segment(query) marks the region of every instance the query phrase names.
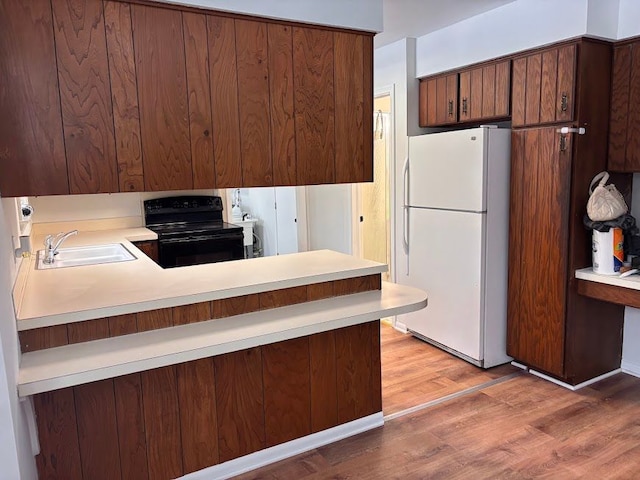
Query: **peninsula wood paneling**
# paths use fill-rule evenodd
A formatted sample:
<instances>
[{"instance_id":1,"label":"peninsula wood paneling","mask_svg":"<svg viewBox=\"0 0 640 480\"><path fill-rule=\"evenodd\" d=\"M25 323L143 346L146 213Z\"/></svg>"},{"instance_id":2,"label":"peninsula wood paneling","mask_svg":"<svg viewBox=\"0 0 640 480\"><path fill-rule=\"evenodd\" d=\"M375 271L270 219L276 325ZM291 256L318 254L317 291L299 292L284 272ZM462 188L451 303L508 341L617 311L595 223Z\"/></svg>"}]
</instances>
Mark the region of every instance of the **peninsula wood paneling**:
<instances>
[{"instance_id":1,"label":"peninsula wood paneling","mask_svg":"<svg viewBox=\"0 0 640 480\"><path fill-rule=\"evenodd\" d=\"M139 332L150 330L164 328L173 326L173 313L172 308L167 308L136 313L137 321L137 328Z\"/></svg>"},{"instance_id":2,"label":"peninsula wood paneling","mask_svg":"<svg viewBox=\"0 0 640 480\"><path fill-rule=\"evenodd\" d=\"M337 384L335 332L330 331L316 334L309 337L310 366L311 412L311 428L313 433L333 427L338 424Z\"/></svg>"},{"instance_id":3,"label":"peninsula wood paneling","mask_svg":"<svg viewBox=\"0 0 640 480\"><path fill-rule=\"evenodd\" d=\"M87 0L80 2L69 0L52 1L60 94L70 193L106 193L119 191L110 82L109 76L102 2L98 0Z\"/></svg>"},{"instance_id":4,"label":"peninsula wood paneling","mask_svg":"<svg viewBox=\"0 0 640 480\"><path fill-rule=\"evenodd\" d=\"M268 31L269 78L271 119L271 142L274 185L296 185L296 149L294 112L293 59L292 28L287 25L281 25L270 23L266 26Z\"/></svg>"},{"instance_id":5,"label":"peninsula wood paneling","mask_svg":"<svg viewBox=\"0 0 640 480\"><path fill-rule=\"evenodd\" d=\"M330 183L335 182L335 99L333 33L325 30L309 28L293 27L294 85L296 142L297 156L297 183L303 185Z\"/></svg>"},{"instance_id":6,"label":"peninsula wood paneling","mask_svg":"<svg viewBox=\"0 0 640 480\"><path fill-rule=\"evenodd\" d=\"M118 377L113 380L116 403L116 416L118 424L118 443L122 473L122 479L138 479L145 480L149 478L148 471L147 445L145 434L145 425L141 374L132 374Z\"/></svg>"},{"instance_id":7,"label":"peninsula wood paneling","mask_svg":"<svg viewBox=\"0 0 640 480\"><path fill-rule=\"evenodd\" d=\"M286 442L312 433L311 425L310 370L309 337L304 337L262 346L262 366L264 389L265 438L267 447Z\"/></svg>"},{"instance_id":8,"label":"peninsula wood paneling","mask_svg":"<svg viewBox=\"0 0 640 480\"><path fill-rule=\"evenodd\" d=\"M307 301L321 300L322 299L329 298L334 296L334 282L324 282L320 283L307 285Z\"/></svg>"},{"instance_id":9,"label":"peninsula wood paneling","mask_svg":"<svg viewBox=\"0 0 640 480\"><path fill-rule=\"evenodd\" d=\"M380 369L380 364L372 365L375 359L380 360L380 354L374 355L372 347L374 341L369 323L339 329L335 336L337 383L337 415L339 424L351 421L380 411L381 401L378 390L370 383L375 377L373 369Z\"/></svg>"},{"instance_id":10,"label":"peninsula wood paneling","mask_svg":"<svg viewBox=\"0 0 640 480\"><path fill-rule=\"evenodd\" d=\"M114 132L115 137L119 188L121 192L144 191L144 183L137 83L131 20L131 9L129 4L115 1L104 1L104 7L105 25L113 110Z\"/></svg>"},{"instance_id":11,"label":"peninsula wood paneling","mask_svg":"<svg viewBox=\"0 0 640 480\"><path fill-rule=\"evenodd\" d=\"M175 478L184 474L182 455L181 431L176 372L176 366L169 366L141 373L145 432L148 462L149 480Z\"/></svg>"},{"instance_id":12,"label":"peninsula wood paneling","mask_svg":"<svg viewBox=\"0 0 640 480\"><path fill-rule=\"evenodd\" d=\"M200 302L200 303L181 306L172 308L172 313L173 325L183 325L191 323L199 322L208 320L212 318L211 306L211 302Z\"/></svg>"},{"instance_id":13,"label":"peninsula wood paneling","mask_svg":"<svg viewBox=\"0 0 640 480\"><path fill-rule=\"evenodd\" d=\"M240 135L238 99L238 84L234 20L230 18L211 16L207 16L211 98L212 108L214 153L216 176L216 188L230 188L242 186L241 142Z\"/></svg>"},{"instance_id":14,"label":"peninsula wood paneling","mask_svg":"<svg viewBox=\"0 0 640 480\"><path fill-rule=\"evenodd\" d=\"M209 62L208 53L207 20L206 15L182 12L188 95L189 121L193 182L193 189L212 189L215 185L215 174L213 140L213 125L211 107Z\"/></svg>"},{"instance_id":15,"label":"peninsula wood paneling","mask_svg":"<svg viewBox=\"0 0 640 480\"><path fill-rule=\"evenodd\" d=\"M108 318L91 320L67 324L68 342L71 344L110 337L109 326L109 322Z\"/></svg>"},{"instance_id":16,"label":"peninsula wood paneling","mask_svg":"<svg viewBox=\"0 0 640 480\"><path fill-rule=\"evenodd\" d=\"M68 344L67 325L54 325L56 326L47 327L19 332L19 336L21 348L21 352L25 353L38 350L60 346Z\"/></svg>"},{"instance_id":17,"label":"peninsula wood paneling","mask_svg":"<svg viewBox=\"0 0 640 480\"><path fill-rule=\"evenodd\" d=\"M380 411L380 348L379 321L363 324L276 343L232 353L99 381L33 396L42 453L36 458L41 478L80 479L170 479L283 442L339 425L339 415L346 421ZM136 332L135 324L122 317L109 317L114 328L111 335ZM78 338L93 339L93 330L86 330Z\"/></svg>"},{"instance_id":18,"label":"peninsula wood paneling","mask_svg":"<svg viewBox=\"0 0 640 480\"><path fill-rule=\"evenodd\" d=\"M261 348L254 348L218 356L214 358L215 371L216 407L218 420L219 458L221 463L265 448L265 428Z\"/></svg>"},{"instance_id":19,"label":"peninsula wood paneling","mask_svg":"<svg viewBox=\"0 0 640 480\"><path fill-rule=\"evenodd\" d=\"M363 85L364 73L364 58L363 35L337 32L334 35L334 50L333 54L335 61L334 67L335 89L335 181L338 183L366 181L365 174L365 163L371 162L371 158L364 158L364 145L365 137L361 134L373 116L364 117L364 105L365 101ZM365 99L369 102L370 98Z\"/></svg>"},{"instance_id":20,"label":"peninsula wood paneling","mask_svg":"<svg viewBox=\"0 0 640 480\"><path fill-rule=\"evenodd\" d=\"M228 316L238 315L244 313L248 313L260 310L260 294L251 294L242 296L212 301L212 312L213 318L220 318Z\"/></svg>"},{"instance_id":21,"label":"peninsula wood paneling","mask_svg":"<svg viewBox=\"0 0 640 480\"><path fill-rule=\"evenodd\" d=\"M114 379L108 379L77 386L73 388L77 421L78 437L82 467L82 474L84 479L109 480L121 478L121 471L120 454L118 444L118 430L114 392Z\"/></svg>"},{"instance_id":22,"label":"peninsula wood paneling","mask_svg":"<svg viewBox=\"0 0 640 480\"><path fill-rule=\"evenodd\" d=\"M43 195L68 194L69 190L60 105L51 4L49 0L8 0L0 2L0 82L0 104L5 113L0 121L0 191L3 197L39 194Z\"/></svg>"},{"instance_id":23,"label":"peninsula wood paneling","mask_svg":"<svg viewBox=\"0 0 640 480\"><path fill-rule=\"evenodd\" d=\"M237 68L238 82L238 98L242 167L242 186L248 187L255 186L273 186L273 173L270 124L270 116L269 61L266 23L236 19L235 24Z\"/></svg>"},{"instance_id":24,"label":"peninsula wood paneling","mask_svg":"<svg viewBox=\"0 0 640 480\"><path fill-rule=\"evenodd\" d=\"M265 292L259 294L260 300L260 309L266 309L275 308L306 302L307 300L307 286L301 286Z\"/></svg>"},{"instance_id":25,"label":"peninsula wood paneling","mask_svg":"<svg viewBox=\"0 0 640 480\"><path fill-rule=\"evenodd\" d=\"M177 374L183 465L185 474L206 468L219 462L218 448L215 379L213 359L208 358L180 364L176 366Z\"/></svg>"},{"instance_id":26,"label":"peninsula wood paneling","mask_svg":"<svg viewBox=\"0 0 640 480\"><path fill-rule=\"evenodd\" d=\"M157 191L193 188L191 154L185 61L185 51L181 11L134 4L131 7L137 76L143 155L145 191Z\"/></svg>"},{"instance_id":27,"label":"peninsula wood paneling","mask_svg":"<svg viewBox=\"0 0 640 480\"><path fill-rule=\"evenodd\" d=\"M40 394L33 397L38 429L38 438L41 448L40 452L36 457L36 462L39 479L46 479L83 480L82 474L76 414L72 387Z\"/></svg>"}]
</instances>

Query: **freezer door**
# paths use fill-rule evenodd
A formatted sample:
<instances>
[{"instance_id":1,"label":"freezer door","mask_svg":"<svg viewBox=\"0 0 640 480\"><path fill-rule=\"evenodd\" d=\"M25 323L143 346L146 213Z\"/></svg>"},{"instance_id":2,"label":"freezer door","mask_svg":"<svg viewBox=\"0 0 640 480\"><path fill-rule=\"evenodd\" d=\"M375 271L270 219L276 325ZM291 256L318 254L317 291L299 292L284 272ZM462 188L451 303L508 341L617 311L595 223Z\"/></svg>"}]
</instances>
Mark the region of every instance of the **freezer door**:
<instances>
[{"instance_id":1,"label":"freezer door","mask_svg":"<svg viewBox=\"0 0 640 480\"><path fill-rule=\"evenodd\" d=\"M408 188L408 202L410 206L479 212L486 210L486 138L489 130L485 128L472 129L409 137L409 156L407 178L404 188Z\"/></svg>"},{"instance_id":2,"label":"freezer door","mask_svg":"<svg viewBox=\"0 0 640 480\"><path fill-rule=\"evenodd\" d=\"M405 324L407 328L476 360L482 360L484 296L483 278L484 264L483 244L486 214L410 208L409 258L409 275L400 275L399 282L421 288L427 292L428 304L425 309L398 317L398 321Z\"/></svg>"}]
</instances>

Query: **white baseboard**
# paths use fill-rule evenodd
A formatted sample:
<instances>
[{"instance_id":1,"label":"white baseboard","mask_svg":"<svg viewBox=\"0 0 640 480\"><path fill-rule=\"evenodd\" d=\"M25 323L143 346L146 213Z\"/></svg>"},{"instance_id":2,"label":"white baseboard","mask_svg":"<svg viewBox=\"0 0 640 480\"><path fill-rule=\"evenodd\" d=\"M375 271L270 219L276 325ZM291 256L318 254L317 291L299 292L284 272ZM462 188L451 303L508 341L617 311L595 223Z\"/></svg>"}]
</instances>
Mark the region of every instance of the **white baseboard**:
<instances>
[{"instance_id":1,"label":"white baseboard","mask_svg":"<svg viewBox=\"0 0 640 480\"><path fill-rule=\"evenodd\" d=\"M623 360L621 366L622 372L631 375L638 377L640 377L640 364L637 364Z\"/></svg>"},{"instance_id":2,"label":"white baseboard","mask_svg":"<svg viewBox=\"0 0 640 480\"><path fill-rule=\"evenodd\" d=\"M619 368L591 379L576 385L571 385L544 374L536 371L532 369L529 369L529 373L533 375L541 378L563 387L573 391L576 391L587 386L612 376L623 371Z\"/></svg>"},{"instance_id":3,"label":"white baseboard","mask_svg":"<svg viewBox=\"0 0 640 480\"><path fill-rule=\"evenodd\" d=\"M223 480L313 449L384 425L383 412L374 414L316 433L272 447L189 474L179 478L185 480Z\"/></svg>"}]
</instances>

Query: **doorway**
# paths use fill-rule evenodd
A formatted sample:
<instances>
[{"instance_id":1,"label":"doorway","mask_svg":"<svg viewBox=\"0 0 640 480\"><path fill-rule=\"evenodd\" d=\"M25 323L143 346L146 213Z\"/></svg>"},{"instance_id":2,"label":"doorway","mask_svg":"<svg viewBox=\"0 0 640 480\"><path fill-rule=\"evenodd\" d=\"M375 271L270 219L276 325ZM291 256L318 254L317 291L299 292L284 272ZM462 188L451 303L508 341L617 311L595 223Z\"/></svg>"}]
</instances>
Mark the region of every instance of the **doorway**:
<instances>
[{"instance_id":1,"label":"doorway","mask_svg":"<svg viewBox=\"0 0 640 480\"><path fill-rule=\"evenodd\" d=\"M354 241L353 251L356 256L388 265L388 271L381 276L384 281L392 280L391 231L390 170L392 166L391 146L392 142L392 100L390 92L374 97L374 111L372 128L374 132L373 161L374 182L362 183L354 185L354 208L355 212Z\"/></svg>"}]
</instances>

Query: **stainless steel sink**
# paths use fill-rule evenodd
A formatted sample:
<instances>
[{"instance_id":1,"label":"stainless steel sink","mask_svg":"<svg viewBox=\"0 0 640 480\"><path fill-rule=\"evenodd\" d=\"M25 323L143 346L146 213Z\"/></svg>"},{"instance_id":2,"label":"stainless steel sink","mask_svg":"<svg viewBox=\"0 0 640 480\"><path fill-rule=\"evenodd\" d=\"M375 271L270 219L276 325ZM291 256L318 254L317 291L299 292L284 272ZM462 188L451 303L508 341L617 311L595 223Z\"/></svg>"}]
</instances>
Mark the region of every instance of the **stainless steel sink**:
<instances>
[{"instance_id":1,"label":"stainless steel sink","mask_svg":"<svg viewBox=\"0 0 640 480\"><path fill-rule=\"evenodd\" d=\"M137 258L120 243L108 244L101 245L59 249L52 264L44 264L45 250L38 250L37 269L51 269L78 266L110 263L130 261Z\"/></svg>"}]
</instances>

